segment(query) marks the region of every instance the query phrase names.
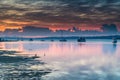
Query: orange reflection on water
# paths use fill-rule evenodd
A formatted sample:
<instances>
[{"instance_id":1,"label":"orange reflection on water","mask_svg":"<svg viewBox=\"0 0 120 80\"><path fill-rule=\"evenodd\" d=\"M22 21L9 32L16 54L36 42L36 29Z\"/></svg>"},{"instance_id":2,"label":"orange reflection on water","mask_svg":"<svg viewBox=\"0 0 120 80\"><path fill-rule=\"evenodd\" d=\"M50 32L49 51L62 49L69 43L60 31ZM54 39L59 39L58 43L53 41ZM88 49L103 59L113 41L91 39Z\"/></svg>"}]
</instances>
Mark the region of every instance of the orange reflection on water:
<instances>
[{"instance_id":1,"label":"orange reflection on water","mask_svg":"<svg viewBox=\"0 0 120 80\"><path fill-rule=\"evenodd\" d=\"M21 51L25 50L23 48L23 44L19 42L20 43L12 42L1 42L0 45L0 49L3 50L10 50Z\"/></svg>"}]
</instances>

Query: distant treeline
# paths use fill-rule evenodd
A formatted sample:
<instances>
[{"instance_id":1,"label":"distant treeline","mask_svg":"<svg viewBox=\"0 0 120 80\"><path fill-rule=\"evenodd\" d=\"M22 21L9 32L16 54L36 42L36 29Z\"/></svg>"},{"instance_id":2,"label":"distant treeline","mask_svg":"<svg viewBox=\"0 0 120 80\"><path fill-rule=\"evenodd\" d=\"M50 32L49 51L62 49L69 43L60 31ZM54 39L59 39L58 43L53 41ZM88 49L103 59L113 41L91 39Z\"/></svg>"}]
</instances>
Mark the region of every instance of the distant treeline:
<instances>
[{"instance_id":1,"label":"distant treeline","mask_svg":"<svg viewBox=\"0 0 120 80\"><path fill-rule=\"evenodd\" d=\"M37 38L32 38L18 37L2 37L1 36L0 41L20 41L27 40L31 41L36 40L51 40L58 39L58 40L62 38L67 39L77 39L81 37L83 37L87 39L114 39L112 38L120 39L120 35L110 35L108 36L76 36L62 37L51 37Z\"/></svg>"}]
</instances>

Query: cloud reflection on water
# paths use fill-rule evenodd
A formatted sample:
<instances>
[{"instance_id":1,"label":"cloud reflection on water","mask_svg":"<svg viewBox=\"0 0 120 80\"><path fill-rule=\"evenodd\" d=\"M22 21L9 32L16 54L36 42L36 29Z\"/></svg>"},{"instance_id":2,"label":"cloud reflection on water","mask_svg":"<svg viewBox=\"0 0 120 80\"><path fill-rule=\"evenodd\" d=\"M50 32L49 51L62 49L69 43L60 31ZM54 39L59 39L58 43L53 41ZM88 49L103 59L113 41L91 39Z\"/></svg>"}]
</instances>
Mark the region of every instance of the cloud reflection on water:
<instances>
[{"instance_id":1,"label":"cloud reflection on water","mask_svg":"<svg viewBox=\"0 0 120 80\"><path fill-rule=\"evenodd\" d=\"M52 69L52 72L46 75L42 76L42 79L45 80L79 80L77 79L84 80L119 80L120 76L120 72L119 55L119 51L120 53L119 47L120 47L119 43L116 45L114 45L109 42L105 42L89 43L90 42L81 44L76 42L68 42L64 43L56 42L19 42L21 43L15 42L14 44L18 46L16 47L13 46L8 48L7 46L9 45L9 46L13 44L11 43L5 43L4 47L2 48L7 49L14 49L14 48L19 50L19 48L22 49L23 52L20 54L25 54L23 53L30 54L37 54L41 56L41 58L46 64L43 65L45 66L33 65L29 68L36 69L41 69L48 68ZM45 52L45 57L44 55Z\"/></svg>"}]
</instances>

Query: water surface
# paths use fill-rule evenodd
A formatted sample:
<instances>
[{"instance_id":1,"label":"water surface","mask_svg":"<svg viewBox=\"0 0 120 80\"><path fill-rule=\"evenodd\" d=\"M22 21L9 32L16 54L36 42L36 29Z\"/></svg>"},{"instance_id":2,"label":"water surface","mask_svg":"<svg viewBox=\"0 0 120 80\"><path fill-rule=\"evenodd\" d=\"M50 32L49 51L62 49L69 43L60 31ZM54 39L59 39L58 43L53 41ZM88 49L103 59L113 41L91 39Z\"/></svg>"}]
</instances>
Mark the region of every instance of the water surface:
<instances>
[{"instance_id":1,"label":"water surface","mask_svg":"<svg viewBox=\"0 0 120 80\"><path fill-rule=\"evenodd\" d=\"M101 40L97 41L89 41L85 43L80 43L72 41L70 42L50 42L46 41L46 42L35 41L29 42L30 41L22 42L1 42L0 45L1 50L11 50L20 51L20 53L15 53L18 55L30 56L36 54L41 57L40 58L30 61L15 63L4 63L0 62L1 64L0 70L4 71L4 73L2 72L0 72L0 73L3 78L5 73L14 74L12 73L10 73L9 70L8 66L14 69L10 69L11 71L12 72L18 71L22 73L23 68L20 67L23 66L26 72L34 71L33 72L38 71L39 76L38 75L36 76L31 73L29 73L33 75L32 76L26 75L25 78L26 76L28 80L30 79L32 80L34 76L39 78L39 80L119 80L120 78L120 65L119 61L120 53L120 43L114 44L111 43L111 40L106 40L104 41ZM19 70L18 69L18 68L22 70L21 71ZM19 67L16 69L14 68ZM42 65L41 63L42 61Z\"/></svg>"}]
</instances>

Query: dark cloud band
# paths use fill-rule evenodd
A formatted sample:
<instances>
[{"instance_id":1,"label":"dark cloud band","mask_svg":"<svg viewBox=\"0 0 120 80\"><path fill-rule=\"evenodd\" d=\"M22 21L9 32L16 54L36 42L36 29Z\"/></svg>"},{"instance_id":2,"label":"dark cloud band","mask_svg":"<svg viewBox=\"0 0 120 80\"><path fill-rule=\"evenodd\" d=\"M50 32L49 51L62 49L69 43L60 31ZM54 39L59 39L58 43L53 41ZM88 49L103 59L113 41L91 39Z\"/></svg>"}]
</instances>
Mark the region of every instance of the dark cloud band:
<instances>
[{"instance_id":1,"label":"dark cloud band","mask_svg":"<svg viewBox=\"0 0 120 80\"><path fill-rule=\"evenodd\" d=\"M60 23L60 24L64 23L68 24L73 23L77 24L86 23L94 23L115 22L120 22L120 4L120 0L0 0L0 19L4 20L7 19L17 20L28 21L32 21L34 20L39 22L50 23Z\"/></svg>"}]
</instances>

